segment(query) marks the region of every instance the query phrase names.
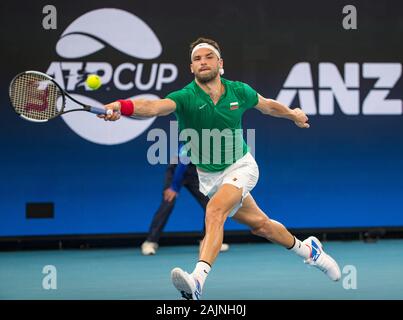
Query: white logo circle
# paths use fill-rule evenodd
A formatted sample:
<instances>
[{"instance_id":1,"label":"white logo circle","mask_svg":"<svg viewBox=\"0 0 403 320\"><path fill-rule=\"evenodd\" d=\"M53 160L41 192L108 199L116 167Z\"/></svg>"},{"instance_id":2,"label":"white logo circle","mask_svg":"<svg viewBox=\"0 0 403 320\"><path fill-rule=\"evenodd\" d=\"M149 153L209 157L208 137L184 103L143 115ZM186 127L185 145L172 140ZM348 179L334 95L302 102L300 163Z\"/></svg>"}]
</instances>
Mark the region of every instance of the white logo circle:
<instances>
[{"instance_id":1,"label":"white logo circle","mask_svg":"<svg viewBox=\"0 0 403 320\"><path fill-rule=\"evenodd\" d=\"M136 16L124 10L112 8L104 8L91 11L74 20L64 31L56 46L56 51L59 56L68 59L75 59L85 57L95 53L108 46L137 59L154 59L160 56L162 52L162 46L156 35L146 23ZM150 127L156 117L141 120L122 117L118 122L106 122L87 112L72 112L61 116L67 125L76 133L83 138L94 143L109 145L124 143L137 137ZM69 93L72 97L85 104L95 106L103 106L100 102L81 94ZM131 98L160 99L154 94L141 94ZM66 98L66 110L77 108L76 104Z\"/></svg>"}]
</instances>

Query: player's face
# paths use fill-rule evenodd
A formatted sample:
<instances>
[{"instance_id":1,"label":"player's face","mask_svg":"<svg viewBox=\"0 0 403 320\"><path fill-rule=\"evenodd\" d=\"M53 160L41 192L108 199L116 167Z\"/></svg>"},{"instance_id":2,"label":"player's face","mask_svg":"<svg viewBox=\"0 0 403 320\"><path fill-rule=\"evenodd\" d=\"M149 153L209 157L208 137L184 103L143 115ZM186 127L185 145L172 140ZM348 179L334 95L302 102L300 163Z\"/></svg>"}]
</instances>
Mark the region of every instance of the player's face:
<instances>
[{"instance_id":1,"label":"player's face","mask_svg":"<svg viewBox=\"0 0 403 320\"><path fill-rule=\"evenodd\" d=\"M211 81L217 77L219 73L219 71L222 66L222 59L218 59L217 55L211 50L206 48L203 48L196 51L192 58L191 71L194 73L197 80L202 83L207 83Z\"/></svg>"}]
</instances>

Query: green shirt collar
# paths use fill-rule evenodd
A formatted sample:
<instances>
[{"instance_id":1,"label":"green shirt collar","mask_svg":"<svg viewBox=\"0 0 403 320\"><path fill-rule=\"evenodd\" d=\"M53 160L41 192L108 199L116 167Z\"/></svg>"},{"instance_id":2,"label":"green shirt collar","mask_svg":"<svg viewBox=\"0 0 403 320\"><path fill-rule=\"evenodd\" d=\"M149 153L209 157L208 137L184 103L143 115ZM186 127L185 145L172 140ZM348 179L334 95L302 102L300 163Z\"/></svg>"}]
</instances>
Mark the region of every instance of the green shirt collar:
<instances>
[{"instance_id":1,"label":"green shirt collar","mask_svg":"<svg viewBox=\"0 0 403 320\"><path fill-rule=\"evenodd\" d=\"M203 96L206 99L211 100L210 96L197 84L195 80L193 80L191 84L192 84L196 92ZM220 78L221 82L224 86L224 92L217 103L217 104L223 99L227 96L228 89L227 84L227 80L221 77Z\"/></svg>"}]
</instances>

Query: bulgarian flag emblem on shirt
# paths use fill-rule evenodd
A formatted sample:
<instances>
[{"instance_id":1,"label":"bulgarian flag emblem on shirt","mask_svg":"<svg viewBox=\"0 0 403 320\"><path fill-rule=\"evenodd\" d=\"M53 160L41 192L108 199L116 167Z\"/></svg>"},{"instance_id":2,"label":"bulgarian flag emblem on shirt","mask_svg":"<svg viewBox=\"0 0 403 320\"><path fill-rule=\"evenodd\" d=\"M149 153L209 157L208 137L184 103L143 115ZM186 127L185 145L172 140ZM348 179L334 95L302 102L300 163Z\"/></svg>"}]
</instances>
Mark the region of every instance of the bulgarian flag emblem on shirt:
<instances>
[{"instance_id":1,"label":"bulgarian flag emblem on shirt","mask_svg":"<svg viewBox=\"0 0 403 320\"><path fill-rule=\"evenodd\" d=\"M239 103L237 102L231 102L230 105L230 110L234 110L239 108Z\"/></svg>"}]
</instances>

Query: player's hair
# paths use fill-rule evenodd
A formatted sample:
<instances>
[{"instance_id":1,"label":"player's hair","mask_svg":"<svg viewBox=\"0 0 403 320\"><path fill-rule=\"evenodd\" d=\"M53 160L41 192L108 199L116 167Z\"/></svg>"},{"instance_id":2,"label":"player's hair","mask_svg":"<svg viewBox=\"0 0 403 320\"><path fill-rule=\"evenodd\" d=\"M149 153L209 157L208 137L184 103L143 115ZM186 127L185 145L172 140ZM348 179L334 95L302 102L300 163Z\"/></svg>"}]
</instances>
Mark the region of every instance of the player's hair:
<instances>
[{"instance_id":1,"label":"player's hair","mask_svg":"<svg viewBox=\"0 0 403 320\"><path fill-rule=\"evenodd\" d=\"M201 43L206 43L211 45L215 48L217 49L221 56L221 51L219 46L217 42L211 39L202 37L199 37L199 38L190 44L190 48L189 55L191 59L192 50L193 52L194 47Z\"/></svg>"}]
</instances>

